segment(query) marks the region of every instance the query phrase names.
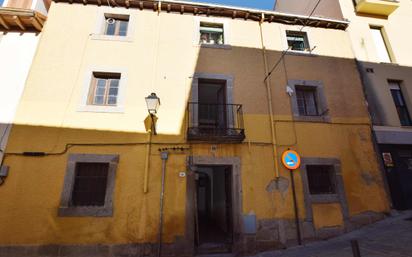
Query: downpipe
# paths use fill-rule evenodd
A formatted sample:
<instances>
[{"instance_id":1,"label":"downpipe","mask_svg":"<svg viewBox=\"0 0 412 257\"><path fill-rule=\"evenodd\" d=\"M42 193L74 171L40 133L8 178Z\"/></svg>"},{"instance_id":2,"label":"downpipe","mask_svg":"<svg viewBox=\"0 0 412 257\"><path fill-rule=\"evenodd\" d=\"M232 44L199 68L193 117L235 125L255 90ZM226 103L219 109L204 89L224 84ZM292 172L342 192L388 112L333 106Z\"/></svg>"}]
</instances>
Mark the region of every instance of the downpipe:
<instances>
[{"instance_id":1,"label":"downpipe","mask_svg":"<svg viewBox=\"0 0 412 257\"><path fill-rule=\"evenodd\" d=\"M162 251L162 243L163 225L163 221L164 211L163 213L164 205L164 199L165 187L166 169L166 165L169 153L165 151L163 151L162 153L161 151L162 169L161 188L160 199L160 203L159 222L158 243L158 257L161 257Z\"/></svg>"}]
</instances>

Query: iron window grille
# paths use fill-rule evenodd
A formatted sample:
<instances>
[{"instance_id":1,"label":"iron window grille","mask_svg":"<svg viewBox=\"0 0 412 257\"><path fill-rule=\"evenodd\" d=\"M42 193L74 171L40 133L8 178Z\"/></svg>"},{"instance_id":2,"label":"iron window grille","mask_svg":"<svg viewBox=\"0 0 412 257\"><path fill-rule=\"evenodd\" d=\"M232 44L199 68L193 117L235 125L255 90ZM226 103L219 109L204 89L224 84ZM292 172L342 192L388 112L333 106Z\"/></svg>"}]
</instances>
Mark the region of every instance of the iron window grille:
<instances>
[{"instance_id":1,"label":"iron window grille","mask_svg":"<svg viewBox=\"0 0 412 257\"><path fill-rule=\"evenodd\" d=\"M188 107L188 130L187 132L188 140L193 141L217 141L240 142L244 140L245 136L243 120L243 114L242 105L234 104L215 104L205 103L189 102Z\"/></svg>"},{"instance_id":2,"label":"iron window grille","mask_svg":"<svg viewBox=\"0 0 412 257\"><path fill-rule=\"evenodd\" d=\"M333 194L337 194L336 188L336 184L335 179L334 170L333 166L327 165L306 165L307 172L308 182L310 194L314 195Z\"/></svg>"},{"instance_id":3,"label":"iron window grille","mask_svg":"<svg viewBox=\"0 0 412 257\"><path fill-rule=\"evenodd\" d=\"M105 202L107 185L109 166L109 163L79 163L81 162L77 163L76 162L74 183L71 200L71 206L104 206Z\"/></svg>"}]
</instances>

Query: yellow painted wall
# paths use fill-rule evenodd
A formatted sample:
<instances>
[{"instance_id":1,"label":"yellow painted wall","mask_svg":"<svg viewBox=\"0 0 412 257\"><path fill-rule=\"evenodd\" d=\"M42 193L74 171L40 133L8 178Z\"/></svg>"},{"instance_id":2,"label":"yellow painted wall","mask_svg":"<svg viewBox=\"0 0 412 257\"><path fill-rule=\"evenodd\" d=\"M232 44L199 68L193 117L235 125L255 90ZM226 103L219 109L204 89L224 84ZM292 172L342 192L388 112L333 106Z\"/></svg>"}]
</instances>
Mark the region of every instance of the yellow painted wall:
<instances>
[{"instance_id":1,"label":"yellow painted wall","mask_svg":"<svg viewBox=\"0 0 412 257\"><path fill-rule=\"evenodd\" d=\"M329 227L342 226L343 224L343 218L341 210L341 206L338 204L314 204L313 207L314 219L315 227L318 229L324 227Z\"/></svg>"},{"instance_id":2,"label":"yellow painted wall","mask_svg":"<svg viewBox=\"0 0 412 257\"><path fill-rule=\"evenodd\" d=\"M0 187L0 217L8 222L0 223L0 244L50 244L155 242L157 236L161 164L158 148L179 145L191 147L191 151L184 154L172 154L167 165L165 209L165 240L170 242L185 232L186 179L178 176L178 172L186 170L186 157L190 155L225 157L239 156L241 160L242 202L243 214L254 212L258 219L293 218L291 190L283 194L266 192L266 187L275 177L264 76L264 71L258 22L224 19L229 23L231 49L206 49L194 44L194 17L190 15L170 14L130 9L134 30L132 41L124 42L92 39L103 7L88 5L53 3L14 123L4 164L10 166L10 175L4 185ZM370 124L348 36L345 32L311 27L308 31L312 46L317 46L313 56L290 54L285 57L286 75L281 64L270 79L272 89L278 146L280 152L290 147L299 151L303 157L340 158L347 199L351 216L366 211L384 212L388 208L370 135ZM217 151L212 153L210 144L188 144L185 140L185 111L194 72L216 73L234 76L233 100L237 104L243 104L246 138L245 143L234 145L217 145ZM120 161L117 171L114 198L114 216L106 218L69 218L56 217L69 153L120 154ZM95 113L78 111L84 87L87 83L87 70L101 67L122 68L128 70L124 113ZM314 80L323 81L332 123L292 123L290 100L285 91L287 80ZM147 115L144 99L150 92L156 92L161 99L157 128L159 135L155 137L151 157L148 194L143 194L144 161L147 138L143 122ZM283 49L281 32L292 27L272 23L263 25L264 42L268 49L269 66L275 64ZM127 143L137 142L136 146L75 146L62 155L43 157L23 157L9 154L15 152L32 151L61 152L67 143ZM305 217L302 183L299 171L296 177L298 201L301 217ZM320 218L315 221L318 228L337 222ZM374 181L363 181L362 173L369 173ZM281 167L280 175L289 179L289 172Z\"/></svg>"}]
</instances>

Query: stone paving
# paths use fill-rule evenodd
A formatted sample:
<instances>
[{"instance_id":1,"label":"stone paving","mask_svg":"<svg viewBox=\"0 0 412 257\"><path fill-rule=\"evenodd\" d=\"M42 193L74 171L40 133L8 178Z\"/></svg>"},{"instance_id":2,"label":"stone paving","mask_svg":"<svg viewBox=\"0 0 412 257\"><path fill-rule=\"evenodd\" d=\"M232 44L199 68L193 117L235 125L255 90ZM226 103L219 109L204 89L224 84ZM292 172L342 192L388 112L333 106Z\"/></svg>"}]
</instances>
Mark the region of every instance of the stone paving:
<instances>
[{"instance_id":1,"label":"stone paving","mask_svg":"<svg viewBox=\"0 0 412 257\"><path fill-rule=\"evenodd\" d=\"M353 257L350 241L354 239L358 240L360 245L361 257L412 257L412 211L406 211L401 213L397 213L390 217L382 221L330 240L320 242L310 243L304 246L293 247L285 250L261 253L253 257Z\"/></svg>"}]
</instances>

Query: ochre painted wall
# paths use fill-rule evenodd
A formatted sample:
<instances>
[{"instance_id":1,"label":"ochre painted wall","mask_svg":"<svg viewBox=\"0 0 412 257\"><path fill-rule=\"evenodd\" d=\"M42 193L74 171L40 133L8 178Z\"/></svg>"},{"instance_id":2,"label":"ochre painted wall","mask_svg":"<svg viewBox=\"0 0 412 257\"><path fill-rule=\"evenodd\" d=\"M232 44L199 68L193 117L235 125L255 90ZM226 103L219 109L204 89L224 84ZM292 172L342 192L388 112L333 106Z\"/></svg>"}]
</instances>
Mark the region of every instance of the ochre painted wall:
<instances>
[{"instance_id":1,"label":"ochre painted wall","mask_svg":"<svg viewBox=\"0 0 412 257\"><path fill-rule=\"evenodd\" d=\"M195 21L194 16L130 10L133 31L132 40L122 42L92 39L103 9L96 6L58 3L52 5L49 16L16 118L9 142L5 164L10 166L10 174L5 184L0 187L0 218L9 221L0 223L0 244L50 244L155 242L158 226L161 162L158 149L163 147L178 146L190 147L190 151L171 155L167 163L165 207L165 241L170 242L185 234L186 218L186 179L178 176L179 172L187 170L186 157L192 156L241 157L242 214L256 213L257 219L293 219L291 188L282 194L265 190L275 175L268 110L260 36L258 22L224 19L229 24L231 49L211 49L199 47L193 40ZM291 53L285 56L285 62L274 71L271 80L275 125L279 153L289 148L297 149L303 157L338 158L342 164L342 172L350 215L355 215L366 211L385 212L388 208L371 139L370 123L348 37L344 31L306 27L312 44L317 46L313 55ZM196 72L226 74L234 77L233 94L234 103L243 105L246 139L242 144L218 144L216 152L211 150L211 144L188 144L185 138L186 121L185 116L186 105L191 93L192 76ZM72 218L57 216L68 157L70 153L119 154L120 160L116 175L113 217L101 218L86 217ZM95 113L78 111L84 87L88 83L87 71L99 67L127 69L126 90L123 113ZM323 82L331 123L292 122L290 99L284 90L288 80L314 80ZM149 177L149 193L143 194L144 168L148 136L145 132L143 121L147 115L144 99L151 92L156 92L161 99L157 128L159 135L153 137ZM274 66L284 47L283 30L301 28L272 24L263 24L264 43L267 47L269 66ZM11 154L27 151L62 152L67 144L84 143L128 143L135 142L136 146L75 146L60 155L43 157L25 157ZM302 181L298 170L296 178L296 186L301 219L305 217ZM339 224L336 218L319 216L319 208L314 208L317 228ZM289 179L289 172L281 166L280 175ZM337 213L337 206L332 206L329 211ZM76 15L77 23L70 18Z\"/></svg>"}]
</instances>

